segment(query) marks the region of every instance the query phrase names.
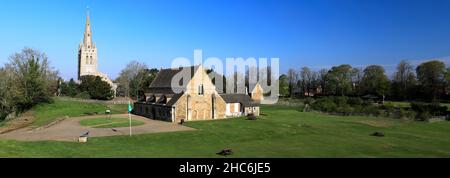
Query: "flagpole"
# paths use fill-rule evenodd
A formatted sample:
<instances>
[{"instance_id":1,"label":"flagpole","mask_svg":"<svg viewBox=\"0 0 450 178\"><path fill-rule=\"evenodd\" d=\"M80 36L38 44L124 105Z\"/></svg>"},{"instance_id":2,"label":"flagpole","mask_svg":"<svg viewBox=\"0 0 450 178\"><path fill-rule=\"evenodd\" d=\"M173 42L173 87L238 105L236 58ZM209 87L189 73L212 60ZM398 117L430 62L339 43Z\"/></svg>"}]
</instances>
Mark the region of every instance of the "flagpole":
<instances>
[{"instance_id":1,"label":"flagpole","mask_svg":"<svg viewBox=\"0 0 450 178\"><path fill-rule=\"evenodd\" d=\"M131 115L132 109L131 102L130 100L128 106L129 120L129 130L130 138L132 135L132 120Z\"/></svg>"},{"instance_id":2,"label":"flagpole","mask_svg":"<svg viewBox=\"0 0 450 178\"><path fill-rule=\"evenodd\" d=\"M129 113L129 126L130 138L132 135L132 122L131 113Z\"/></svg>"}]
</instances>

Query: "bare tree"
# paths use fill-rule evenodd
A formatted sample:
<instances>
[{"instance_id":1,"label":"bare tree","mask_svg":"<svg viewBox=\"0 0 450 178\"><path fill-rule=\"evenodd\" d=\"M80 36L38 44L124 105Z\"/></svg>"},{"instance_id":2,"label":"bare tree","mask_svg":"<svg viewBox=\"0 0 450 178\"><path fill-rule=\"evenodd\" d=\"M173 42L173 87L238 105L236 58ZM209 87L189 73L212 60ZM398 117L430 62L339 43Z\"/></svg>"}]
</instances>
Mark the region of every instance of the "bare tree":
<instances>
[{"instance_id":1,"label":"bare tree","mask_svg":"<svg viewBox=\"0 0 450 178\"><path fill-rule=\"evenodd\" d=\"M326 69L321 69L318 74L318 78L319 84L322 90L322 94L323 93L327 92L325 90L327 82L327 78L328 70Z\"/></svg>"},{"instance_id":2,"label":"bare tree","mask_svg":"<svg viewBox=\"0 0 450 178\"><path fill-rule=\"evenodd\" d=\"M403 89L406 89L409 82L410 82L415 79L415 75L413 67L410 63L404 60L402 60L398 65L397 67L397 71L394 76L394 80L402 85Z\"/></svg>"},{"instance_id":3,"label":"bare tree","mask_svg":"<svg viewBox=\"0 0 450 178\"><path fill-rule=\"evenodd\" d=\"M300 70L299 75L300 73L301 86L303 93L307 93L308 95L310 94L310 90L312 86L312 81L313 75L311 70L307 67L304 67Z\"/></svg>"},{"instance_id":4,"label":"bare tree","mask_svg":"<svg viewBox=\"0 0 450 178\"><path fill-rule=\"evenodd\" d=\"M295 89L295 84L297 83L298 79L297 73L295 69L289 69L287 75L289 86L289 93L290 97L293 97L294 87Z\"/></svg>"},{"instance_id":5,"label":"bare tree","mask_svg":"<svg viewBox=\"0 0 450 178\"><path fill-rule=\"evenodd\" d=\"M116 81L119 85L120 90L122 91L123 95L130 97L130 96L136 94L133 92L132 94L131 89L132 91L131 87L130 82L134 79L141 73L145 70L149 68L148 67L145 63L143 63L136 61L131 61L120 73L118 79L117 77Z\"/></svg>"},{"instance_id":6,"label":"bare tree","mask_svg":"<svg viewBox=\"0 0 450 178\"><path fill-rule=\"evenodd\" d=\"M353 68L351 74L352 85L354 93L355 94L359 96L361 93L360 89L361 85L361 82L363 78L364 73L362 68Z\"/></svg>"},{"instance_id":7,"label":"bare tree","mask_svg":"<svg viewBox=\"0 0 450 178\"><path fill-rule=\"evenodd\" d=\"M411 99L410 96L414 95L414 87L417 83L415 72L412 65L408 62L404 60L402 60L397 66L397 71L394 73L393 80L391 88L392 88L392 94L394 98L399 99L407 99L407 98Z\"/></svg>"}]
</instances>

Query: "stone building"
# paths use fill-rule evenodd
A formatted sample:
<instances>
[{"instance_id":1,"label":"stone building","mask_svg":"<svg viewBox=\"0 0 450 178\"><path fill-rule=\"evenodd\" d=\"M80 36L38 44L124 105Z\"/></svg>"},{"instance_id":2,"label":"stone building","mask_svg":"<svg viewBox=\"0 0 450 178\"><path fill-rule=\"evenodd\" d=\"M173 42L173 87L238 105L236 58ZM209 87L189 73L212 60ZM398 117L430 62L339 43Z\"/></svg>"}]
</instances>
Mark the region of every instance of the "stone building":
<instances>
[{"instance_id":1,"label":"stone building","mask_svg":"<svg viewBox=\"0 0 450 178\"><path fill-rule=\"evenodd\" d=\"M212 75L208 75L207 71L201 66L194 66L194 67L171 69L162 69L158 74L155 79L145 93L145 97L138 102L134 103L134 108L133 113L139 115L152 119L161 120L172 122L179 122L182 120L188 121L207 120L221 119L233 117L244 116L251 114L259 116L260 110L258 101L263 100L262 90L259 85L255 85L255 90L251 98L249 94L224 94L221 90L218 91L213 83L213 79ZM182 71L190 71L192 76L187 83L183 84L183 80L180 80L180 88L172 87L172 79Z\"/></svg>"},{"instance_id":2,"label":"stone building","mask_svg":"<svg viewBox=\"0 0 450 178\"><path fill-rule=\"evenodd\" d=\"M89 11L87 14L86 21L86 25L84 34L84 38L82 44L79 45L78 56L78 80L80 80L82 76L86 76L89 75L101 77L103 81L109 83L112 88L114 92L116 92L117 86L107 75L102 73L97 70L98 66L98 61L97 48L95 43L93 42L92 37L90 18Z\"/></svg>"}]
</instances>

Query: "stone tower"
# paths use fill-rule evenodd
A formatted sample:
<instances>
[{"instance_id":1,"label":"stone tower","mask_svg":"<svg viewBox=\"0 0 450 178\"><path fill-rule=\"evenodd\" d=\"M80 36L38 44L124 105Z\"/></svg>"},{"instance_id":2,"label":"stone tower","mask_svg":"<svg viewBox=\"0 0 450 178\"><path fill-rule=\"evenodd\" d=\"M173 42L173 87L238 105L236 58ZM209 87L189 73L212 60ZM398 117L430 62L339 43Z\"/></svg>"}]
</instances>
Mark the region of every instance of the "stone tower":
<instances>
[{"instance_id":1,"label":"stone tower","mask_svg":"<svg viewBox=\"0 0 450 178\"><path fill-rule=\"evenodd\" d=\"M78 56L78 79L79 81L81 76L92 75L97 76L98 74L97 69L98 65L97 50L95 43L93 43L92 36L91 26L90 21L90 15L88 10L86 20L86 24L83 43L79 45Z\"/></svg>"},{"instance_id":2,"label":"stone tower","mask_svg":"<svg viewBox=\"0 0 450 178\"><path fill-rule=\"evenodd\" d=\"M88 10L86 20L86 25L84 34L84 38L82 44L79 45L78 56L78 81L80 82L82 76L91 75L100 77L101 79L109 84L114 92L115 94L117 89L118 85L111 80L106 74L102 73L97 70L98 66L97 48L95 44L92 39L92 34L90 20L90 15Z\"/></svg>"}]
</instances>

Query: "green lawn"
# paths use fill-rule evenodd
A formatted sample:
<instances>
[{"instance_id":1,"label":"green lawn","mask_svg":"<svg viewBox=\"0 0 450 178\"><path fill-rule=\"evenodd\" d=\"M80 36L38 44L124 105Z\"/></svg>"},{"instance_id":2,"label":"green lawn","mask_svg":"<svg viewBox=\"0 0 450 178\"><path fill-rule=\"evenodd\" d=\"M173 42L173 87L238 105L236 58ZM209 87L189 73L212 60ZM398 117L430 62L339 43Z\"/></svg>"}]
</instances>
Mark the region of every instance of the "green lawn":
<instances>
[{"instance_id":1,"label":"green lawn","mask_svg":"<svg viewBox=\"0 0 450 178\"><path fill-rule=\"evenodd\" d=\"M102 117L104 118L85 119L81 121L80 122L81 125L96 128L113 128L128 127L129 125L129 119L127 118L108 118ZM145 124L143 123L145 122L134 120L132 120L131 125L133 126L137 126Z\"/></svg>"},{"instance_id":2,"label":"green lawn","mask_svg":"<svg viewBox=\"0 0 450 178\"><path fill-rule=\"evenodd\" d=\"M223 148L232 148L236 153L230 157L384 157L450 157L450 122L424 123L381 118L353 116L349 117L332 116L315 113L303 113L287 107L271 106L262 108L263 115L256 121L249 121L242 118L226 120L186 123L198 131L151 134L134 136L131 138L127 136L120 136L100 138L91 138L87 144L72 143L51 141L40 142L0 141L0 157L221 157L215 154ZM369 135L376 131L384 132L386 137L374 137Z\"/></svg>"},{"instance_id":3,"label":"green lawn","mask_svg":"<svg viewBox=\"0 0 450 178\"><path fill-rule=\"evenodd\" d=\"M398 101L386 101L385 104L387 105L399 107L410 107L411 105L411 103L410 102ZM440 105L445 106L447 106L448 110L450 110L450 103L440 103Z\"/></svg>"},{"instance_id":4,"label":"green lawn","mask_svg":"<svg viewBox=\"0 0 450 178\"><path fill-rule=\"evenodd\" d=\"M108 109L112 110L112 114L120 114L127 113L127 104L115 105L109 105L101 103L86 103L82 102L61 100L56 97L54 103L50 104L41 104L37 106L32 109L33 113L37 120L32 125L36 127L42 126L48 124L57 119L65 116L74 117L83 116L98 113L102 114Z\"/></svg>"},{"instance_id":5,"label":"green lawn","mask_svg":"<svg viewBox=\"0 0 450 178\"><path fill-rule=\"evenodd\" d=\"M410 102L396 101L386 101L385 104L390 106L403 107L410 107L411 105L411 103Z\"/></svg>"}]
</instances>

